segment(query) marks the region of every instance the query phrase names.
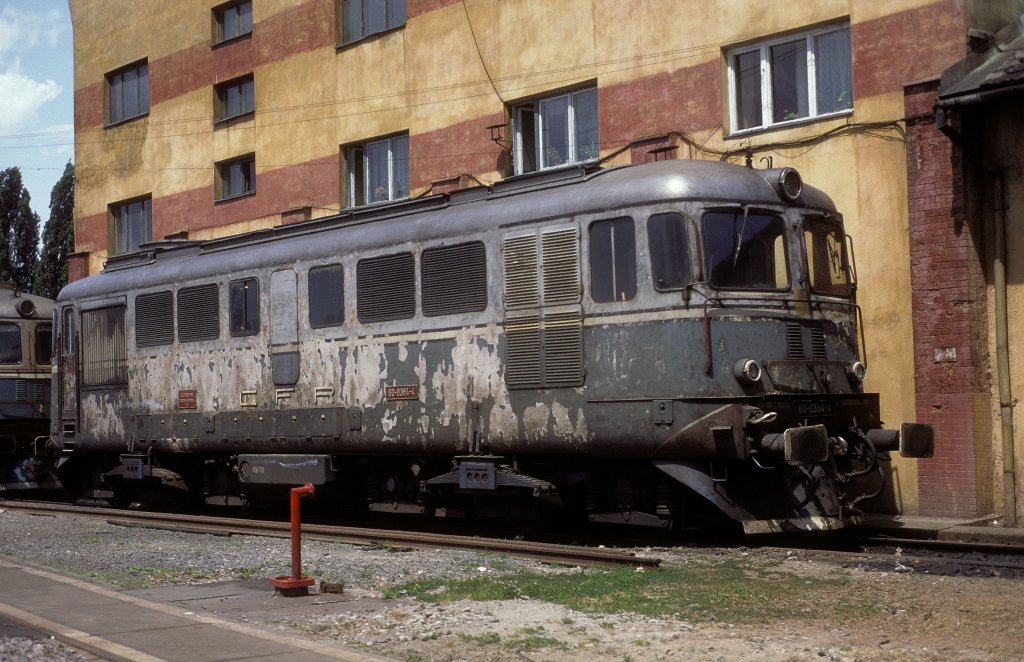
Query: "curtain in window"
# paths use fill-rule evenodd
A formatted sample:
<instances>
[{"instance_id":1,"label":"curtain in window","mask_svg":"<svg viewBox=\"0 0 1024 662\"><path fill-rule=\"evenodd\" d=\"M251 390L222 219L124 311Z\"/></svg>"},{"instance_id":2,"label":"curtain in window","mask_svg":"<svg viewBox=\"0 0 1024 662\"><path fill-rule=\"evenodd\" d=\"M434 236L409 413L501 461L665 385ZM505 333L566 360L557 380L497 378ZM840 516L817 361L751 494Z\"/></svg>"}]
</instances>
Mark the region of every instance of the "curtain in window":
<instances>
[{"instance_id":1,"label":"curtain in window","mask_svg":"<svg viewBox=\"0 0 1024 662\"><path fill-rule=\"evenodd\" d=\"M806 38L771 47L773 122L778 122L805 117L809 115L807 81L807 51Z\"/></svg>"},{"instance_id":2,"label":"curtain in window","mask_svg":"<svg viewBox=\"0 0 1024 662\"><path fill-rule=\"evenodd\" d=\"M849 28L825 34L815 38L815 59L817 94L817 114L824 114L848 109L852 107L852 69L849 34Z\"/></svg>"},{"instance_id":3,"label":"curtain in window","mask_svg":"<svg viewBox=\"0 0 1024 662\"><path fill-rule=\"evenodd\" d=\"M590 89L572 94L574 114L576 154L574 160L578 162L595 159L599 156L597 102L597 89Z\"/></svg>"},{"instance_id":4,"label":"curtain in window","mask_svg":"<svg viewBox=\"0 0 1024 662\"><path fill-rule=\"evenodd\" d=\"M736 79L737 129L747 129L762 125L761 65L760 51L752 51L734 56L734 66Z\"/></svg>"},{"instance_id":5,"label":"curtain in window","mask_svg":"<svg viewBox=\"0 0 1024 662\"><path fill-rule=\"evenodd\" d=\"M409 143L408 136L400 136L391 139L392 151L392 174L393 178L392 195L392 199L398 199L408 197L409 193Z\"/></svg>"},{"instance_id":6,"label":"curtain in window","mask_svg":"<svg viewBox=\"0 0 1024 662\"><path fill-rule=\"evenodd\" d=\"M368 189L368 202L378 202L390 200L390 189L388 168L389 146L389 140L367 143L365 153L367 173L366 178Z\"/></svg>"},{"instance_id":7,"label":"curtain in window","mask_svg":"<svg viewBox=\"0 0 1024 662\"><path fill-rule=\"evenodd\" d=\"M568 126L569 96L563 96L550 99L539 102L539 110L541 129L540 162L542 168L552 167L569 163L569 131Z\"/></svg>"}]
</instances>

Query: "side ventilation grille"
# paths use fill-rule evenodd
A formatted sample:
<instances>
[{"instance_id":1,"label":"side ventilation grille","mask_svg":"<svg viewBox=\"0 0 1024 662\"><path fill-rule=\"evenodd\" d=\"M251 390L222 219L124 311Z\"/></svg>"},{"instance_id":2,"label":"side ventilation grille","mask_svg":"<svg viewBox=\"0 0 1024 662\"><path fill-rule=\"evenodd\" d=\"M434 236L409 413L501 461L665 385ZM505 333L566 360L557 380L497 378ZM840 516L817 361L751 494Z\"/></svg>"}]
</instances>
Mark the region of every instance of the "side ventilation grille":
<instances>
[{"instance_id":1,"label":"side ventilation grille","mask_svg":"<svg viewBox=\"0 0 1024 662\"><path fill-rule=\"evenodd\" d=\"M787 351L787 358L791 360L803 360L805 356L803 344L803 335L801 326L797 323L787 323L786 333Z\"/></svg>"}]
</instances>

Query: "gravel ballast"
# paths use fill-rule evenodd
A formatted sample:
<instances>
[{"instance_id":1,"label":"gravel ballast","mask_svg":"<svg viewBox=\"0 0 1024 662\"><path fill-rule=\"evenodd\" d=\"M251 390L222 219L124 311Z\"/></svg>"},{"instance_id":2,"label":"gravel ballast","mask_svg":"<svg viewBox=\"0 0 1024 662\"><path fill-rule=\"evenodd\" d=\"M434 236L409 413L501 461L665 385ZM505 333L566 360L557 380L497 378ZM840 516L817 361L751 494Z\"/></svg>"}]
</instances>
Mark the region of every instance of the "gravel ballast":
<instances>
[{"instance_id":1,"label":"gravel ballast","mask_svg":"<svg viewBox=\"0 0 1024 662\"><path fill-rule=\"evenodd\" d=\"M709 568L730 567L753 560L773 569L764 586L781 581L815 586L841 576L855 595L835 597L868 600L881 608L836 611L811 602L795 616L779 617L770 597L735 623L711 610L698 618L672 613L654 616L623 610L579 610L533 598L429 602L410 596L384 598L385 590L410 581L437 578L443 584L473 578L496 578L527 572L549 577L598 572L478 553L446 550L414 550L305 541L302 546L304 571L327 582L343 584L346 600L330 611L297 618L277 613L246 623L321 638L405 660L575 660L584 654L588 660L726 660L752 657L764 660L1024 660L1024 634L1019 627L1024 607L1024 578L964 575L955 569L914 570L899 562L885 565L818 559L809 554L771 549L636 549L636 553L661 557L666 570L694 564ZM265 578L290 572L288 540L247 536L221 536L121 527L103 521L65 516L42 517L0 511L0 554L129 588ZM53 642L9 638L0 640L0 660L77 658L31 657L37 646Z\"/></svg>"}]
</instances>

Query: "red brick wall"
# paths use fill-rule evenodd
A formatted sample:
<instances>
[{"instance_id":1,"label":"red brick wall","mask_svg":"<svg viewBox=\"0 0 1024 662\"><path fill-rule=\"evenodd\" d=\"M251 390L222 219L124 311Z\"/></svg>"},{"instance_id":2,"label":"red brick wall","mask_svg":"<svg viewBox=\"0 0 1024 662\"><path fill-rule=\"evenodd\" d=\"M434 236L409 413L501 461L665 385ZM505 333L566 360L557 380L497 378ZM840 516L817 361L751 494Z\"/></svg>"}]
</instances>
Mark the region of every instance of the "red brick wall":
<instances>
[{"instance_id":1,"label":"red brick wall","mask_svg":"<svg viewBox=\"0 0 1024 662\"><path fill-rule=\"evenodd\" d=\"M938 90L938 80L905 87L906 138L915 359L916 413L918 422L934 425L936 436L936 457L918 462L921 515L966 517L990 513L992 506L990 389L985 375L988 368L986 298L982 256L974 233L981 229L970 227L964 175L964 160L959 148L937 129L932 109Z\"/></svg>"}]
</instances>

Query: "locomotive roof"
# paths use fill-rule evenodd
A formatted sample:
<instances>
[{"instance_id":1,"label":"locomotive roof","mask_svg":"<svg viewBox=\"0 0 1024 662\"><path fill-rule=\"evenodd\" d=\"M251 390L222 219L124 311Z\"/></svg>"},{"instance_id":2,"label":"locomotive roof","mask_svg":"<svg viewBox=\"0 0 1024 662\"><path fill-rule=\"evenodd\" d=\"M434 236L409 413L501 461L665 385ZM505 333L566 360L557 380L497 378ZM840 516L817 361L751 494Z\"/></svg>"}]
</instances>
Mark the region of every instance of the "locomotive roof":
<instances>
[{"instance_id":1,"label":"locomotive roof","mask_svg":"<svg viewBox=\"0 0 1024 662\"><path fill-rule=\"evenodd\" d=\"M482 231L532 221L564 219L581 214L608 212L658 202L694 200L732 204L794 205L782 199L763 171L723 162L690 160L670 160L590 171L574 168L510 178L487 187L470 188L426 198L346 210L336 215L209 241L158 241L143 245L138 252L109 259L101 273L67 285L58 296L59 301L83 297L97 297L160 285L233 274L243 275L260 268L392 246L398 249L410 242L471 236ZM805 184L796 205L835 213L835 205L825 193Z\"/></svg>"},{"instance_id":2,"label":"locomotive roof","mask_svg":"<svg viewBox=\"0 0 1024 662\"><path fill-rule=\"evenodd\" d=\"M0 281L0 319L8 320L15 319L25 319L50 320L52 313L53 302L49 299L23 292L18 292L10 282ZM32 313L26 315L19 314L17 305L25 301L31 302Z\"/></svg>"}]
</instances>

